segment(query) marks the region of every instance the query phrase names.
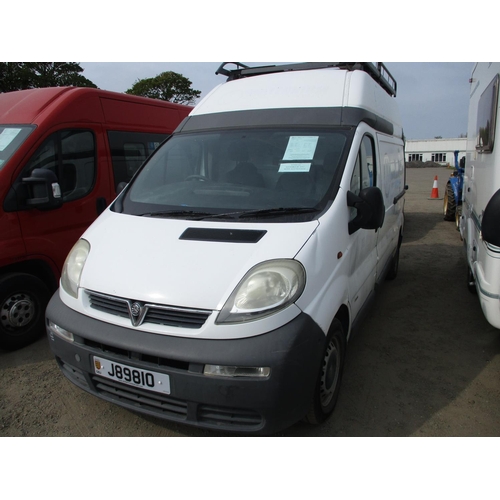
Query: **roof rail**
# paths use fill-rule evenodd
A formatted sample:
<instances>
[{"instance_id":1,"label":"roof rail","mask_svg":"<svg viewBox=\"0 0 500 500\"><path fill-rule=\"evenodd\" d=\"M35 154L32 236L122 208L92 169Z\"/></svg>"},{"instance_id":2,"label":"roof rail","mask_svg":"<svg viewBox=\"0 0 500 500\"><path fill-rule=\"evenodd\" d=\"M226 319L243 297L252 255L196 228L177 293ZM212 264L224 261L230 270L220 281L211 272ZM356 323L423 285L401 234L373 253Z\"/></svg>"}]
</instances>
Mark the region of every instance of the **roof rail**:
<instances>
[{"instance_id":1,"label":"roof rail","mask_svg":"<svg viewBox=\"0 0 500 500\"><path fill-rule=\"evenodd\" d=\"M361 62L314 62L298 63L282 65L274 65L254 67L250 67L244 64L236 62L223 62L214 74L227 76L227 81L235 80L240 78L280 72L309 70L327 68L333 68L346 69L350 71L357 70L361 70L367 72L390 96L396 96L397 88L397 83L386 67L383 63ZM229 69L225 67L231 64L237 68Z\"/></svg>"}]
</instances>

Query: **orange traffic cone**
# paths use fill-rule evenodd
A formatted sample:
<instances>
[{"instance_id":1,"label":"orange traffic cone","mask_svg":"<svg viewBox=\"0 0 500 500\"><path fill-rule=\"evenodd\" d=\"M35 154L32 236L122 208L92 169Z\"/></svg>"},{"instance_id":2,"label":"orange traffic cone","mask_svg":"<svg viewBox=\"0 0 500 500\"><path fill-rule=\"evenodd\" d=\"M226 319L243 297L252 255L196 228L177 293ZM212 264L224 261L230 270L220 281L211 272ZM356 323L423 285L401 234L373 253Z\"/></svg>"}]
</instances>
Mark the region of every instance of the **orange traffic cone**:
<instances>
[{"instance_id":1,"label":"orange traffic cone","mask_svg":"<svg viewBox=\"0 0 500 500\"><path fill-rule=\"evenodd\" d=\"M436 175L434 179L433 187L431 193L431 199L437 199L439 198L438 189L438 176Z\"/></svg>"}]
</instances>

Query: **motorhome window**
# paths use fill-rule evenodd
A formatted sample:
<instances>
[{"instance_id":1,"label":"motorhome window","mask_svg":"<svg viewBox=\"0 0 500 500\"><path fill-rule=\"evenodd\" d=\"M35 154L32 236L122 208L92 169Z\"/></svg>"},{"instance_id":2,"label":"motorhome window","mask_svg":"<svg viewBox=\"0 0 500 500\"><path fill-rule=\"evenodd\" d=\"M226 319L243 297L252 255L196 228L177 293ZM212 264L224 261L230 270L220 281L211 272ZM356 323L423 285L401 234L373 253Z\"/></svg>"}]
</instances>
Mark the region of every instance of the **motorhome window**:
<instances>
[{"instance_id":1,"label":"motorhome window","mask_svg":"<svg viewBox=\"0 0 500 500\"><path fill-rule=\"evenodd\" d=\"M498 102L498 91L499 75L496 75L495 77L480 97L478 105L477 126L477 140L476 149L480 152L490 153L493 149L495 136L494 137Z\"/></svg>"},{"instance_id":2,"label":"motorhome window","mask_svg":"<svg viewBox=\"0 0 500 500\"><path fill-rule=\"evenodd\" d=\"M203 132L177 135L166 141L159 151L150 159L135 180L124 202L125 210L136 214L156 211L182 209L217 214L221 213L282 208L317 208L332 194L331 189L340 170L344 151L353 134L350 130L338 129L275 129L228 130L215 132Z\"/></svg>"},{"instance_id":3,"label":"motorhome window","mask_svg":"<svg viewBox=\"0 0 500 500\"><path fill-rule=\"evenodd\" d=\"M34 126L12 125L13 126L4 125L0 125L0 171L11 157L19 148L34 129Z\"/></svg>"},{"instance_id":4,"label":"motorhome window","mask_svg":"<svg viewBox=\"0 0 500 500\"><path fill-rule=\"evenodd\" d=\"M136 132L120 131L108 131L108 138L111 150L115 189L122 182L128 183L138 169L147 158L168 136L167 134Z\"/></svg>"},{"instance_id":5,"label":"motorhome window","mask_svg":"<svg viewBox=\"0 0 500 500\"><path fill-rule=\"evenodd\" d=\"M43 168L51 170L56 174L62 191L64 201L70 201L78 199L89 193L93 187L95 175L95 141L93 133L88 130L63 130L55 133L48 137L36 151L31 158L25 169L23 176L30 173L34 168Z\"/></svg>"}]
</instances>

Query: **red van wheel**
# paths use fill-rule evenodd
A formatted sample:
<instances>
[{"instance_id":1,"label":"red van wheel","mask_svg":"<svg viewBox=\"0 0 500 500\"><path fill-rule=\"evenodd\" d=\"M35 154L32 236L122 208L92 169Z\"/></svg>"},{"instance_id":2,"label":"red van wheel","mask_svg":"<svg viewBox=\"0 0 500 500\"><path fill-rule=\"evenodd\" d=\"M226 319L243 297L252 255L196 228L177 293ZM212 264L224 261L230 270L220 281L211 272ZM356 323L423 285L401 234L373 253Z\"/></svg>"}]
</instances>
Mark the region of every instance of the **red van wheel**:
<instances>
[{"instance_id":1,"label":"red van wheel","mask_svg":"<svg viewBox=\"0 0 500 500\"><path fill-rule=\"evenodd\" d=\"M45 309L51 294L42 281L32 275L24 274L10 274L0 278L0 348L10 350L18 349L31 343L43 334L45 330L44 323Z\"/></svg>"}]
</instances>

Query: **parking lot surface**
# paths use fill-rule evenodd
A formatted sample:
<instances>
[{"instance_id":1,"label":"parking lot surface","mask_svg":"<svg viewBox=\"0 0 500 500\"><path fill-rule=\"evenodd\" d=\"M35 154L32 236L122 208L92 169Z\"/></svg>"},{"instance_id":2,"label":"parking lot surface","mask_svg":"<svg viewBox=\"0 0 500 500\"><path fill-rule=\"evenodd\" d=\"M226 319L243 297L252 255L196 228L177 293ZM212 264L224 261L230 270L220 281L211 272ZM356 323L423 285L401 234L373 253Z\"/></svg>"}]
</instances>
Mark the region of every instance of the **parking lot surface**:
<instances>
[{"instance_id":1,"label":"parking lot surface","mask_svg":"<svg viewBox=\"0 0 500 500\"><path fill-rule=\"evenodd\" d=\"M499 436L500 430L500 331L490 326L484 318L477 297L468 292L466 284L466 265L462 242L453 222L443 221L442 200L430 199L434 177L438 175L439 196L443 196L450 170L443 168L407 169L407 182L405 230L398 278L384 283L360 329L349 343L343 382L336 410L324 424L316 427L301 422L278 434L282 436ZM216 432L207 431L140 416L94 397L75 387L61 374L50 351L47 339L43 338L33 345L15 352L0 351L0 436L218 436Z\"/></svg>"}]
</instances>

